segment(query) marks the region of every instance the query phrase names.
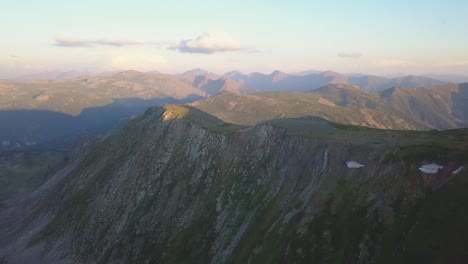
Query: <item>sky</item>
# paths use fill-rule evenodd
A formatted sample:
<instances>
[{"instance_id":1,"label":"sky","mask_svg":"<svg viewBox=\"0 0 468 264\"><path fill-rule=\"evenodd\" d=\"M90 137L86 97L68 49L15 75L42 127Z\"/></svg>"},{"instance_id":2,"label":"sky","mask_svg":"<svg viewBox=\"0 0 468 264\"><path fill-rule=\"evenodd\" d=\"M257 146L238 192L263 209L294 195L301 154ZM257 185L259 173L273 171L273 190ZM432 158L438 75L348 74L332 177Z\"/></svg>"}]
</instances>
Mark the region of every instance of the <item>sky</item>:
<instances>
[{"instance_id":1,"label":"sky","mask_svg":"<svg viewBox=\"0 0 468 264\"><path fill-rule=\"evenodd\" d=\"M369 1L339 1L335 0L321 1L262 1L202 1L173 1L63 0L0 0L0 78L15 76L38 72L59 71L95 72L125 70L154 71L176 73L195 68L201 68L217 73L235 70L267 73L277 70L288 72L296 72L308 70L332 70L345 73L362 73L384 75L404 73L409 74L431 73L468 75L468 0L424 1L417 0Z\"/></svg>"}]
</instances>

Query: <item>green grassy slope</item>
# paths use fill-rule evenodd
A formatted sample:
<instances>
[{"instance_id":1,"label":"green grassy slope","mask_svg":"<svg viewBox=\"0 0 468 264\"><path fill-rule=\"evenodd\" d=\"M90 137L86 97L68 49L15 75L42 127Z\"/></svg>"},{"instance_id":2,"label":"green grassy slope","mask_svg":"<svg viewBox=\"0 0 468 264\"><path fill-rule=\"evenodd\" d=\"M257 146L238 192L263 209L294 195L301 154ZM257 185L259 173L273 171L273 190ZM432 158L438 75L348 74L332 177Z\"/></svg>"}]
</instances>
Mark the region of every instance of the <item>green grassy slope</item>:
<instances>
[{"instance_id":1,"label":"green grassy slope","mask_svg":"<svg viewBox=\"0 0 468 264\"><path fill-rule=\"evenodd\" d=\"M336 100L330 96L331 91L327 91L326 95L322 96L317 92L309 93L287 92L261 93L246 95L223 93L217 96L193 103L193 106L216 116L221 119L232 123L253 125L259 122L275 118L290 117L318 116L334 122L346 124L359 125L373 127L395 129L416 129L413 125L400 117L379 106L378 102L372 101L367 102L368 105L372 104L372 108L364 106L357 105L355 100L350 98L360 98L359 95L353 96L349 95L337 98ZM367 101L363 97L362 100Z\"/></svg>"},{"instance_id":2,"label":"green grassy slope","mask_svg":"<svg viewBox=\"0 0 468 264\"><path fill-rule=\"evenodd\" d=\"M291 92L274 92L245 95L226 93L193 103L192 105L216 116L225 121L240 124L247 124L251 125L274 118L291 117L318 116L337 123L389 129L415 129L419 130L456 128L468 126L468 110L463 101L468 99L467 94L468 88L467 84L458 84L429 88L392 88L379 93L367 93L355 86L342 84L332 84L312 92L305 93Z\"/></svg>"}]
</instances>

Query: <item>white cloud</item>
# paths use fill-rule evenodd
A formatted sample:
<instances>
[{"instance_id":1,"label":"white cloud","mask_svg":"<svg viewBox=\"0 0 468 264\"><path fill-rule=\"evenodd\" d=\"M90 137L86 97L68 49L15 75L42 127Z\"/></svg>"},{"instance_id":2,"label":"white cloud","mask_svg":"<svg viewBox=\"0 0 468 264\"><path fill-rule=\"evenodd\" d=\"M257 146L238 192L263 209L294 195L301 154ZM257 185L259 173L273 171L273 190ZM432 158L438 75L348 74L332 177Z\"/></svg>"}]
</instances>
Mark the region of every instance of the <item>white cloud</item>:
<instances>
[{"instance_id":1,"label":"white cloud","mask_svg":"<svg viewBox=\"0 0 468 264\"><path fill-rule=\"evenodd\" d=\"M79 47L90 48L98 46L111 46L115 47L134 46L142 46L146 45L161 46L167 43L159 42L146 42L131 40L105 40L107 39L89 40L60 36L55 36L53 45L63 47Z\"/></svg>"},{"instance_id":2,"label":"white cloud","mask_svg":"<svg viewBox=\"0 0 468 264\"><path fill-rule=\"evenodd\" d=\"M217 52L239 51L246 50L251 50L251 48L242 44L238 41L234 39L229 35L225 33L221 32L207 32L193 39L189 39L180 41L179 44L169 47L172 49L177 50L181 52L188 53L196 53L211 54Z\"/></svg>"},{"instance_id":3,"label":"white cloud","mask_svg":"<svg viewBox=\"0 0 468 264\"><path fill-rule=\"evenodd\" d=\"M202 34L195 38L191 39L182 40L178 42L170 41L148 42L144 41L128 40L98 39L85 39L60 36L56 36L52 45L60 47L81 48L93 48L99 46L117 47L134 46L140 46L167 47L172 50L176 50L185 53L196 53L211 54L217 52L239 51L258 52L258 50L242 44L226 33L222 32L208 32Z\"/></svg>"},{"instance_id":4,"label":"white cloud","mask_svg":"<svg viewBox=\"0 0 468 264\"><path fill-rule=\"evenodd\" d=\"M363 56L362 55L360 52L340 52L336 55L339 57L344 58L348 58L357 59Z\"/></svg>"}]
</instances>

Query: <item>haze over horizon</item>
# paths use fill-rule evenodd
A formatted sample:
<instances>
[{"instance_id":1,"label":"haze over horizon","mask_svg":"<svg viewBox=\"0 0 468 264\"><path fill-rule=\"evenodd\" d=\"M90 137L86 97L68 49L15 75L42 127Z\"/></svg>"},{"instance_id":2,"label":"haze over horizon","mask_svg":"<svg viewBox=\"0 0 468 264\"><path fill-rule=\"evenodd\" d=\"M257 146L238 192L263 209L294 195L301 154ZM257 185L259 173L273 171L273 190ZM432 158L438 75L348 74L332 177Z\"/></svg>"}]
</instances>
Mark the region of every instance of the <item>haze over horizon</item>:
<instances>
[{"instance_id":1,"label":"haze over horizon","mask_svg":"<svg viewBox=\"0 0 468 264\"><path fill-rule=\"evenodd\" d=\"M379 75L436 73L441 74L466 75L468 71L468 35L463 34L468 25L468 3L464 1L395 1L376 4L370 1L361 1L350 3L342 1L332 3L300 1L282 3L237 1L233 2L206 1L200 2L155 3L150 1L92 1L68 2L48 0L25 5L19 2L6 2L0 13L3 21L0 25L3 35L0 57L0 79L40 72L64 71L98 72L128 70L151 71L155 70L168 73L178 73L193 68L201 68L218 73L234 70L269 73L276 69L289 73L310 70L331 70L346 73L362 73Z\"/></svg>"}]
</instances>

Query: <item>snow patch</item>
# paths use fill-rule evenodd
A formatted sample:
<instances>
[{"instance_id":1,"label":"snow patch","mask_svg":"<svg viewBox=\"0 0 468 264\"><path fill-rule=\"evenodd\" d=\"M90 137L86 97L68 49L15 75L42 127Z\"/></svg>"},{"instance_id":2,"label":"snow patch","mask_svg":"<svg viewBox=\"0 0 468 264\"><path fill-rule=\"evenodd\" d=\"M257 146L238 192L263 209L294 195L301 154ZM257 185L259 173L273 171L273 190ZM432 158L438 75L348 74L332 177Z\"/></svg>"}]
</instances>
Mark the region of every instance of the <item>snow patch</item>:
<instances>
[{"instance_id":1,"label":"snow patch","mask_svg":"<svg viewBox=\"0 0 468 264\"><path fill-rule=\"evenodd\" d=\"M347 167L350 168L361 168L365 166L365 165L359 163L354 161L349 161L347 162L346 163Z\"/></svg>"},{"instance_id":2,"label":"snow patch","mask_svg":"<svg viewBox=\"0 0 468 264\"><path fill-rule=\"evenodd\" d=\"M452 174L453 175L460 173L464 168L464 166L460 166L460 167L453 171Z\"/></svg>"},{"instance_id":3,"label":"snow patch","mask_svg":"<svg viewBox=\"0 0 468 264\"><path fill-rule=\"evenodd\" d=\"M435 163L431 163L433 164L425 164L418 169L424 173L431 174L435 174L439 171L438 170L443 168L444 167Z\"/></svg>"}]
</instances>

